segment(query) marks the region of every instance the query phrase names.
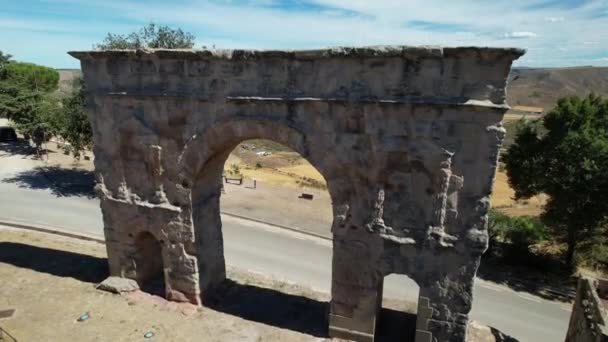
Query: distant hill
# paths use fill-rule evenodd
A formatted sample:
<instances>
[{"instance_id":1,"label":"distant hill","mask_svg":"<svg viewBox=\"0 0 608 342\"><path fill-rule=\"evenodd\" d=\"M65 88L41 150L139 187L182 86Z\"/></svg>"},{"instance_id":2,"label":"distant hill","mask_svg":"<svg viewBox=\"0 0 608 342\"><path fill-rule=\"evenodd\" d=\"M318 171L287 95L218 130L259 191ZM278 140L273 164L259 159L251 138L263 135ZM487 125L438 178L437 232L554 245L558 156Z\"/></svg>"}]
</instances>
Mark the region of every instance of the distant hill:
<instances>
[{"instance_id":1,"label":"distant hill","mask_svg":"<svg viewBox=\"0 0 608 342\"><path fill-rule=\"evenodd\" d=\"M507 92L508 96L508 103L512 106L521 106L542 107L546 111L552 109L559 98L568 95L573 95L585 96L592 91L599 95L608 97L608 67L584 67L562 68L531 68L523 67L513 69L510 75ZM60 92L64 93L70 90L72 79L82 74L79 69L59 69L60 77Z\"/></svg>"},{"instance_id":2,"label":"distant hill","mask_svg":"<svg viewBox=\"0 0 608 342\"><path fill-rule=\"evenodd\" d=\"M57 91L60 96L65 96L63 95L69 94L72 88L73 80L77 77L81 75L81 71L78 69L56 69L59 73L60 78L59 79L59 88Z\"/></svg>"},{"instance_id":3,"label":"distant hill","mask_svg":"<svg viewBox=\"0 0 608 342\"><path fill-rule=\"evenodd\" d=\"M507 92L507 99L510 106L527 106L542 107L547 111L554 107L559 98L570 95L586 96L592 91L599 95L608 97L608 67L574 67L570 68L514 68L510 74Z\"/></svg>"}]
</instances>

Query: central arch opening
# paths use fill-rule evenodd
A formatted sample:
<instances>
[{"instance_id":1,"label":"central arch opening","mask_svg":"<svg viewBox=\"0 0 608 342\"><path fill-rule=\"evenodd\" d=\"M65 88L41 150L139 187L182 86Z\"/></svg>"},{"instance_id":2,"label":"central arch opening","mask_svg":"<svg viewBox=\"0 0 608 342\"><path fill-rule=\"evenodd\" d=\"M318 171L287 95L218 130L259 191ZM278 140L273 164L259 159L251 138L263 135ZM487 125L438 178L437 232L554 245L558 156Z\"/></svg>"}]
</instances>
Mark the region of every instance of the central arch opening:
<instances>
[{"instance_id":1,"label":"central arch opening","mask_svg":"<svg viewBox=\"0 0 608 342\"><path fill-rule=\"evenodd\" d=\"M221 198L221 210L223 214L243 216L272 224L296 229L304 233L310 233L331 238L332 211L331 200L324 177L309 161L297 152L284 145L269 140L253 139L242 142L233 149L224 164L223 179L223 192Z\"/></svg>"},{"instance_id":2,"label":"central arch opening","mask_svg":"<svg viewBox=\"0 0 608 342\"><path fill-rule=\"evenodd\" d=\"M327 337L327 316L331 285L332 261L331 227L333 218L332 203L325 179L306 157L285 145L272 140L265 140L254 137L254 139L236 139L216 150L206 161L196 177L192 189L193 216L199 261L199 270L203 301L215 309L251 320L320 337ZM210 302L206 296L206 292L214 293Z\"/></svg>"}]
</instances>

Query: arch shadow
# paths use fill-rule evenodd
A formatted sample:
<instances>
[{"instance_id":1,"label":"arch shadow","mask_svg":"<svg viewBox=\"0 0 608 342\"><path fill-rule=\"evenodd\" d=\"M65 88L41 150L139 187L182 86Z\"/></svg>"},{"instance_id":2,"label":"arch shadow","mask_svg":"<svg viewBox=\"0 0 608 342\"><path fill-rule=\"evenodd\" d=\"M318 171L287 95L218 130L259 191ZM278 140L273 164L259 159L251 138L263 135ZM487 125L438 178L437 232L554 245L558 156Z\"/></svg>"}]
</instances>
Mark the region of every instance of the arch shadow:
<instances>
[{"instance_id":1,"label":"arch shadow","mask_svg":"<svg viewBox=\"0 0 608 342\"><path fill-rule=\"evenodd\" d=\"M67 277L76 279L83 282L97 284L109 276L108 263L107 258L101 258L88 255L42 247L35 246L14 242L6 242L0 242L0 263L9 264L21 268L26 268L40 272L60 277Z\"/></svg>"},{"instance_id":2,"label":"arch shadow","mask_svg":"<svg viewBox=\"0 0 608 342\"><path fill-rule=\"evenodd\" d=\"M329 338L328 325L329 302L318 300L298 295L285 293L272 289L240 283L232 280L225 280L212 297L207 298L204 302L205 306L221 312L240 317L244 319L298 332L320 338ZM391 308L382 308L380 312L380 318L375 340L380 342L397 341L407 341L412 340L415 333L416 315Z\"/></svg>"}]
</instances>

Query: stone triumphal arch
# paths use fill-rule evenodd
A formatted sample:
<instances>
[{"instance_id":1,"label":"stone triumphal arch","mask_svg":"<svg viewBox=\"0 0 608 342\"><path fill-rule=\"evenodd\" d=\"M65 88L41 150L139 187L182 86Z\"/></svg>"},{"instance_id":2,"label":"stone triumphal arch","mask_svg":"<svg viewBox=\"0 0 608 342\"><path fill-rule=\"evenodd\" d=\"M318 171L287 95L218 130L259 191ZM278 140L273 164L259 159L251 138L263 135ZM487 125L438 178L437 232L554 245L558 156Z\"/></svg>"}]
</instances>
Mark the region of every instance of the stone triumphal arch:
<instances>
[{"instance_id":1,"label":"stone triumphal arch","mask_svg":"<svg viewBox=\"0 0 608 342\"><path fill-rule=\"evenodd\" d=\"M326 178L333 205L333 260L329 331L332 336L372 342L381 301L383 277L391 273L406 274L420 285L416 341L464 341L476 270L488 243L486 221L499 149L505 133L501 121L506 109L505 88L512 61L522 55L522 50L486 48L416 48L398 47L344 48L305 51L179 50L70 52L80 60L88 93L87 110L93 127L95 162L111 275L143 281L159 273L168 299L198 304L226 278L219 204L221 172L228 153L241 141L253 138L269 139L288 146L309 160Z\"/></svg>"}]
</instances>

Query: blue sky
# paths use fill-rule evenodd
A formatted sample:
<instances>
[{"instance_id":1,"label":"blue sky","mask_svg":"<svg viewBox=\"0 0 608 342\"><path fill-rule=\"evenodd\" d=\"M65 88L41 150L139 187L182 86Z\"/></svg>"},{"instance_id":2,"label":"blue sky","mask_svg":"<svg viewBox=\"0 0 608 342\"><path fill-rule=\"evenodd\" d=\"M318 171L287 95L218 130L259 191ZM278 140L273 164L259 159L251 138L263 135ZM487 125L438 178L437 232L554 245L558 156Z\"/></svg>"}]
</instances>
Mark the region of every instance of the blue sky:
<instances>
[{"instance_id":1,"label":"blue sky","mask_svg":"<svg viewBox=\"0 0 608 342\"><path fill-rule=\"evenodd\" d=\"M225 48L289 49L314 48L341 45L374 45L383 44L455 46L464 45L517 47L526 48L529 52L516 64L537 67L589 65L608 66L608 0L291 0L0 0L0 50L14 55L15 59L61 68L78 68L78 62L65 53L70 50L90 50L95 43L101 42L107 33L129 33L151 21L181 28L196 34L198 48L204 45Z\"/></svg>"}]
</instances>

